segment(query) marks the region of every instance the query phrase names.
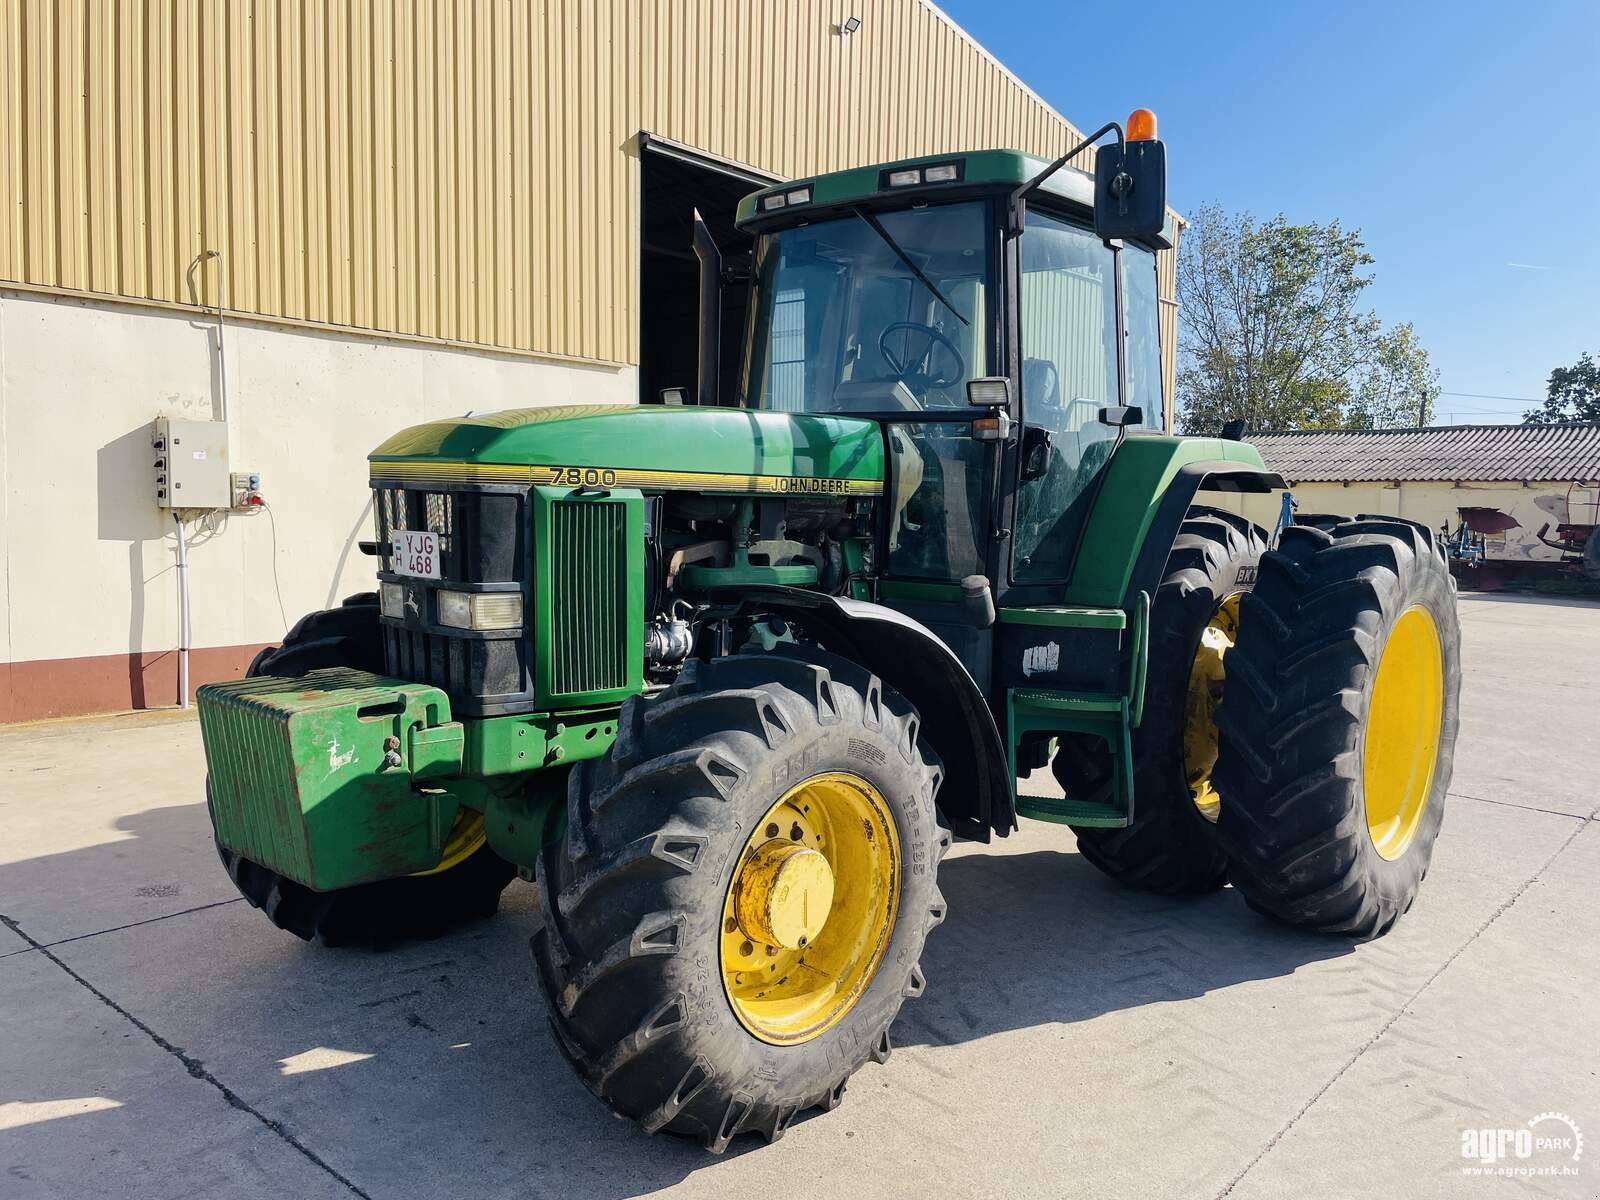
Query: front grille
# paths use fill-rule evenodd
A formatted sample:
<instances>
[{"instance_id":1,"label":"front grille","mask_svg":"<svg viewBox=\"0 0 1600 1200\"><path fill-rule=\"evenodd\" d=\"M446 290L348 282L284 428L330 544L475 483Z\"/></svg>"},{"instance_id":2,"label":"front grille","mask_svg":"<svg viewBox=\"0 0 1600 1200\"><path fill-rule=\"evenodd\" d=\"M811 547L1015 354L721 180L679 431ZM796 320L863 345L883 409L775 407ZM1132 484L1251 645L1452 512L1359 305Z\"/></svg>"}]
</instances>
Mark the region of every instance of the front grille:
<instances>
[{"instance_id":1,"label":"front grille","mask_svg":"<svg viewBox=\"0 0 1600 1200\"><path fill-rule=\"evenodd\" d=\"M435 487L377 487L373 496L383 581L402 585L406 604L403 616L382 618L387 672L401 679L434 685L449 694L453 711L465 716L490 716L612 703L641 688L643 680L644 503L638 495L591 495L493 485ZM510 633L458 631L438 623L436 593L441 587L495 592L517 590L523 598L526 627ZM399 528L439 534L441 578L438 582L398 575L390 569L391 533Z\"/></svg>"},{"instance_id":2,"label":"front grille","mask_svg":"<svg viewBox=\"0 0 1600 1200\"><path fill-rule=\"evenodd\" d=\"M530 575L528 493L519 489L425 490L413 488L378 487L374 491L376 536L384 578L401 582L418 602L418 610L399 620L383 620L387 672L397 678L434 685L449 694L454 709L465 715L492 715L532 707L531 639L527 631L511 636L489 636L439 632L435 624L433 589L464 584L519 584L524 590L524 610L532 610L525 587ZM418 581L390 574L390 534L398 528L439 534L441 581Z\"/></svg>"},{"instance_id":3,"label":"front grille","mask_svg":"<svg viewBox=\"0 0 1600 1200\"><path fill-rule=\"evenodd\" d=\"M628 552L627 510L623 504L557 500L551 505L549 561L552 569L550 626L550 692L555 695L604 691L628 686L633 647L628 638L629 591L627 574Z\"/></svg>"},{"instance_id":4,"label":"front grille","mask_svg":"<svg viewBox=\"0 0 1600 1200\"><path fill-rule=\"evenodd\" d=\"M391 533L398 529L435 532L439 535L442 577L459 582L514 582L525 577L526 553L526 494L518 490L433 492L400 488L377 488L374 493L378 549L387 569Z\"/></svg>"}]
</instances>

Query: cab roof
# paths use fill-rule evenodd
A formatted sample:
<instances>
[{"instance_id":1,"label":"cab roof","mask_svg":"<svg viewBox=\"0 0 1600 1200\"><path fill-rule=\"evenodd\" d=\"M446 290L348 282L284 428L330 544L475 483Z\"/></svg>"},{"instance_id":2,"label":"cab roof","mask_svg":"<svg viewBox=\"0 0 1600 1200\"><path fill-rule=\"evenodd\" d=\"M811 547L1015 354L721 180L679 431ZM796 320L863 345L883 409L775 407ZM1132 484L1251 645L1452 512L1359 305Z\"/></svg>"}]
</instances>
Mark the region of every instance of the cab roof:
<instances>
[{"instance_id":1,"label":"cab roof","mask_svg":"<svg viewBox=\"0 0 1600 1200\"><path fill-rule=\"evenodd\" d=\"M831 172L773 185L744 197L737 206L736 224L743 231L753 233L832 215L851 206L914 197L924 201L948 199L1020 186L1046 167L1049 161L1015 149L992 149L922 156ZM1072 167L1063 167L1043 182L1038 190L1059 198L1088 215L1093 212L1094 174ZM890 185L890 175L916 170L954 166L955 179ZM1173 218L1169 211L1167 227L1159 243L1173 244ZM781 204L769 208L769 197L783 197Z\"/></svg>"}]
</instances>

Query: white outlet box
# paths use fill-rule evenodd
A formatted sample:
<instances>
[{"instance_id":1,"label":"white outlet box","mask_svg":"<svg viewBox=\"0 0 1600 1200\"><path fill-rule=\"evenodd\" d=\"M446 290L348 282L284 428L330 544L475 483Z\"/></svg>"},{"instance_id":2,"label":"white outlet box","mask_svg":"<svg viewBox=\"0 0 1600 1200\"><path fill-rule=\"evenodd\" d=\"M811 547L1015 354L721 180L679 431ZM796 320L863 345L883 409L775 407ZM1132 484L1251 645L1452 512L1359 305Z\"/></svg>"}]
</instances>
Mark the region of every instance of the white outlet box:
<instances>
[{"instance_id":1,"label":"white outlet box","mask_svg":"<svg viewBox=\"0 0 1600 1200\"><path fill-rule=\"evenodd\" d=\"M231 486L232 506L234 510L248 512L256 511L260 506L260 474L253 472L234 472L231 476Z\"/></svg>"}]
</instances>

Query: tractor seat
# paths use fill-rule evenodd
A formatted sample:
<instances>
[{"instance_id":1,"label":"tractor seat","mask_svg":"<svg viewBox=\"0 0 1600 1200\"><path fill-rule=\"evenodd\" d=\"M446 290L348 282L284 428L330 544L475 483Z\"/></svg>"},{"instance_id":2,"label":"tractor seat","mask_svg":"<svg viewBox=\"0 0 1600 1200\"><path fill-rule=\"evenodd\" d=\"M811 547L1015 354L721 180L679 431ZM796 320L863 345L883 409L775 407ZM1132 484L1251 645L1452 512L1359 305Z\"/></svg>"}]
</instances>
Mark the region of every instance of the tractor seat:
<instances>
[{"instance_id":1,"label":"tractor seat","mask_svg":"<svg viewBox=\"0 0 1600 1200\"><path fill-rule=\"evenodd\" d=\"M1038 412L1041 406L1054 407L1060 405L1060 375L1053 361L1041 358L1025 358L1022 367L1022 392L1024 404L1034 406L1034 411Z\"/></svg>"}]
</instances>

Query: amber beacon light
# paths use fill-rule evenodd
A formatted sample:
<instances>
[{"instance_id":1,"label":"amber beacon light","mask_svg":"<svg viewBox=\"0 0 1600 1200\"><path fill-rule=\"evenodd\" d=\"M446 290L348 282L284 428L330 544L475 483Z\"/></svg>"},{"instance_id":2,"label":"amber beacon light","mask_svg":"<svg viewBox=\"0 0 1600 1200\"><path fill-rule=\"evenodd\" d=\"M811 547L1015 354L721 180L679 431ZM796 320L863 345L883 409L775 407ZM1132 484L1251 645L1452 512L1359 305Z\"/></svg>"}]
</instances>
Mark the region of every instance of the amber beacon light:
<instances>
[{"instance_id":1,"label":"amber beacon light","mask_svg":"<svg viewBox=\"0 0 1600 1200\"><path fill-rule=\"evenodd\" d=\"M1157 118L1153 111L1145 108L1139 108L1132 111L1127 118L1125 137L1126 141L1154 141L1157 137Z\"/></svg>"}]
</instances>

